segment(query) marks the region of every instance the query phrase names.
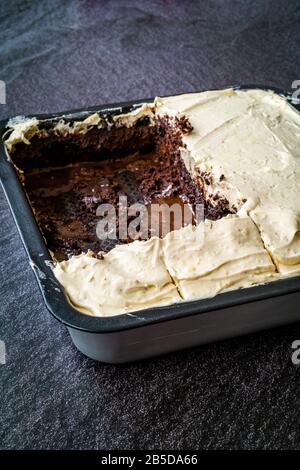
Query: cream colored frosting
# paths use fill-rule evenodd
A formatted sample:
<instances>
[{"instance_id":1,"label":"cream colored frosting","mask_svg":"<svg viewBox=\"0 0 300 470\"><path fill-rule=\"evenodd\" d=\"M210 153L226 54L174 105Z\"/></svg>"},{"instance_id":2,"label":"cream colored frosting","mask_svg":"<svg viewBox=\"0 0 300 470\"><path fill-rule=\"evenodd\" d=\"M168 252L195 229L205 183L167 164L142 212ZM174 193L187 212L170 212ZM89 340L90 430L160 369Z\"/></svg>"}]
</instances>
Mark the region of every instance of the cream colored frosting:
<instances>
[{"instance_id":1,"label":"cream colored frosting","mask_svg":"<svg viewBox=\"0 0 300 470\"><path fill-rule=\"evenodd\" d=\"M12 151L14 145L20 142L22 142L28 145L30 144L30 140L38 131L38 123L39 121L35 118L25 119L27 118L20 118L20 120L16 122L14 121L8 123L8 127L13 130L12 131L9 136L5 141L5 145L8 152Z\"/></svg>"},{"instance_id":2,"label":"cream colored frosting","mask_svg":"<svg viewBox=\"0 0 300 470\"><path fill-rule=\"evenodd\" d=\"M222 292L241 287L248 287L254 284L263 283L278 278L273 262L264 247L257 229L250 217L229 216L217 221L206 221L198 226L188 226L170 233L163 239L153 237L147 241L136 241L127 245L119 245L99 259L93 257L92 253L82 254L56 264L54 272L58 280L64 287L71 303L84 313L96 316L110 316L142 309L174 303L181 301L210 297Z\"/></svg>"},{"instance_id":3,"label":"cream colored frosting","mask_svg":"<svg viewBox=\"0 0 300 470\"><path fill-rule=\"evenodd\" d=\"M162 259L161 240L153 236L149 241L136 241L130 244L117 246L101 259L94 258L91 253L74 256L69 260L58 263L54 268L54 272L58 280L65 288L71 303L85 313L97 316L110 316L131 311L174 303L181 300L175 285L174 285Z\"/></svg>"},{"instance_id":4,"label":"cream colored frosting","mask_svg":"<svg viewBox=\"0 0 300 470\"><path fill-rule=\"evenodd\" d=\"M113 119L116 124L122 126L130 127L132 126L141 118L149 117L151 122L154 122L154 108L153 103L144 103L143 105L128 113L114 116Z\"/></svg>"},{"instance_id":5,"label":"cream colored frosting","mask_svg":"<svg viewBox=\"0 0 300 470\"><path fill-rule=\"evenodd\" d=\"M39 121L35 118L26 118L21 116L8 122L7 126L9 135L5 140L5 145L8 153L11 153L15 145L20 142L30 145L31 138L36 135L47 136L47 131L39 129L39 122L51 121L51 119L47 119ZM96 127L100 129L107 125L105 120L99 113L95 113L82 120L69 122L68 123L67 116L62 116L62 117L53 128L53 132L57 135L67 136L71 134L84 134L93 127ZM153 123L154 117L154 109L153 104L143 103L131 112L112 116L112 121L118 126L132 127L140 118L148 117L150 119L150 123Z\"/></svg>"},{"instance_id":6,"label":"cream colored frosting","mask_svg":"<svg viewBox=\"0 0 300 470\"><path fill-rule=\"evenodd\" d=\"M156 99L157 114L161 115L186 116L193 127L193 132L182 137L186 148L182 150L182 156L189 170L195 175L204 172L210 174L211 184L207 184L203 181L208 198L218 193L226 197L232 207L238 208L241 214L248 214L257 225L264 243L271 254L280 272L285 275L289 273L294 274L300 272L300 113L290 106L287 101L274 93L257 90L241 91L229 89L221 91L213 91L190 95Z\"/></svg>"},{"instance_id":7,"label":"cream colored frosting","mask_svg":"<svg viewBox=\"0 0 300 470\"><path fill-rule=\"evenodd\" d=\"M276 277L275 267L269 255L265 249L256 226L248 216L228 216L217 221L211 221L207 220L196 227L190 225L179 230L168 234L163 241L163 253L166 266L177 286L183 299L188 300L192 299L210 297L233 288L242 287L247 287L253 284L264 282Z\"/></svg>"}]
</instances>

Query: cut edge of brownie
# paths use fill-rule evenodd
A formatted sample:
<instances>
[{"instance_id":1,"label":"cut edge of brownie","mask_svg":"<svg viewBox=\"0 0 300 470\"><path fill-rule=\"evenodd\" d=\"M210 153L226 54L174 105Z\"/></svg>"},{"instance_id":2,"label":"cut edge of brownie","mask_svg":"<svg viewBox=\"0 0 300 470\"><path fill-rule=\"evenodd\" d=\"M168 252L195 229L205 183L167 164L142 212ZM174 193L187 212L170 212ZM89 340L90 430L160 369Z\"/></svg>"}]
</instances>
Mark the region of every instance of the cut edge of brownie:
<instances>
[{"instance_id":1,"label":"cut edge of brownie","mask_svg":"<svg viewBox=\"0 0 300 470\"><path fill-rule=\"evenodd\" d=\"M83 132L66 132L73 124L68 122L63 133L57 133L57 123L39 123L39 131L30 136L29 142L20 141L14 145L9 155L17 169L21 181L25 188L39 225L50 251L58 260L90 250L96 254L102 251L109 251L118 243L127 243L134 240L107 240L105 244L96 239L95 221L97 204L110 203L117 207L117 200L120 195L128 195L132 203L138 202L147 206L158 201L178 198L194 207L197 203L204 205L204 217L213 220L219 219L233 212L225 198L217 194L210 201L205 195L205 175L191 176L181 156L181 150L184 146L182 137L194 130L186 117L181 117L157 116L154 121L147 116L142 116L129 126L124 125L124 121L106 114L102 119L101 127L92 125ZM63 191L57 196L50 195L41 188L35 189L36 180L51 179L70 168L76 172L80 166L88 172L97 173L97 164L102 172L100 176L107 178L107 186L104 190L99 183L99 174L93 176L76 175L76 180L69 191ZM101 163L117 167L115 172L105 174ZM135 171L135 162L140 162ZM88 187L89 180L93 188ZM153 235L149 231L148 239ZM48 170L54 172L47 175Z\"/></svg>"}]
</instances>

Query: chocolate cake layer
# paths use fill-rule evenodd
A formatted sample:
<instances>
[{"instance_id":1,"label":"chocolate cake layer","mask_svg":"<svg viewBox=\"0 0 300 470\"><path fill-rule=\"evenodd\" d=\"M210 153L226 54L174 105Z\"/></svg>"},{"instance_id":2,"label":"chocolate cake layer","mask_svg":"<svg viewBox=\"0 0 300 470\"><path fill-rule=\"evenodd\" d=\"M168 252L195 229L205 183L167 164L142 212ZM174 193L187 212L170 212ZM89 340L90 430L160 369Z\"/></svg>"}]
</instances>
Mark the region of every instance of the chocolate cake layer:
<instances>
[{"instance_id":1,"label":"chocolate cake layer","mask_svg":"<svg viewBox=\"0 0 300 470\"><path fill-rule=\"evenodd\" d=\"M220 200L213 205L205 200L202 188L192 178L180 156L181 135L192 131L188 121L183 119L177 121L175 127L170 125L167 118L159 120L155 126L150 124L144 119L129 127L114 126L101 129L94 127L86 133L76 134L57 135L50 129L32 137L29 146L21 142L16 145L12 155L14 163L24 174L24 184L35 214L48 246L58 261L91 249L95 253L102 251L108 252L117 244L130 242L136 239L144 238L146 233L119 238L120 196L126 196L128 207L136 203L143 204L150 220L154 210L153 204L158 205L164 204L168 207L178 204L187 211L191 221L195 222L195 205L204 204L205 217L215 220L229 213L226 201ZM112 239L99 240L96 231L98 221L97 208L102 204L110 204L116 209L116 237ZM146 238L150 238L154 235L163 236L168 232L186 225L185 219L176 220L167 212L160 211L156 218L159 222L155 227L149 223ZM137 216L128 217L128 224Z\"/></svg>"},{"instance_id":2,"label":"chocolate cake layer","mask_svg":"<svg viewBox=\"0 0 300 470\"><path fill-rule=\"evenodd\" d=\"M203 202L202 195L180 161L175 162L167 161L155 152L144 154L138 152L125 157L99 161L74 163L64 167L55 167L43 169L36 169L25 175L25 186L40 226L47 241L48 246L58 260L90 249L96 253L100 251L109 251L115 244L129 242L133 240L99 240L96 234L96 226L99 219L96 214L97 208L100 204L112 204L115 208L118 217L118 205L120 196L127 196L128 206L137 203L145 204L151 213L151 203L172 205L176 203L182 205L186 203L190 205L192 213L194 204ZM154 235L162 235L162 233L152 233L149 225L149 238ZM165 222L162 217L160 223L161 231Z\"/></svg>"},{"instance_id":3,"label":"chocolate cake layer","mask_svg":"<svg viewBox=\"0 0 300 470\"><path fill-rule=\"evenodd\" d=\"M45 124L41 127L40 132L34 135L30 140L30 146L23 142L19 142L14 146L10 155L15 165L21 170L25 172L31 171L34 168L44 168L58 166L65 166L72 163L76 163L85 161L96 161L124 156L137 151L143 152L147 152L154 148L156 130L154 126L150 126L147 118L142 118L133 127L118 127L112 125L110 129L100 129L96 126L92 127L84 133L73 134L66 131L62 134L55 131L55 128L45 128Z\"/></svg>"}]
</instances>

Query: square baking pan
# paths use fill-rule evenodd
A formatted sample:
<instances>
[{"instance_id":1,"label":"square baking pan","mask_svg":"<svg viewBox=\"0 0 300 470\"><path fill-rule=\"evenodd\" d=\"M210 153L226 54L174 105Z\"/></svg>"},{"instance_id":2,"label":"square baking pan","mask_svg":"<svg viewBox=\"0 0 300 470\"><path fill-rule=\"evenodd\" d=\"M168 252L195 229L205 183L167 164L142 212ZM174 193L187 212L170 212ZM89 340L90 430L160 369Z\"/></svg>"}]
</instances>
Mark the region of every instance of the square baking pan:
<instances>
[{"instance_id":1,"label":"square baking pan","mask_svg":"<svg viewBox=\"0 0 300 470\"><path fill-rule=\"evenodd\" d=\"M123 363L240 335L294 322L300 320L300 276L274 281L270 283L219 294L212 298L186 302L108 317L94 317L82 313L70 304L63 288L56 279L51 268L52 260L26 194L12 162L7 156L2 138L7 130L8 119L0 122L1 141L0 154L0 179L12 213L33 269L46 305L52 315L66 326L75 345L82 353L96 360L111 363ZM52 114L33 116L40 120L59 121L62 117L67 121L81 120L96 112L100 114L122 114L137 108L143 103L152 102L152 98L131 102L99 106L78 110ZM229 87L231 88L272 90L289 100L293 106L300 109L300 104L293 104L292 96L283 90L267 86L247 85Z\"/></svg>"}]
</instances>

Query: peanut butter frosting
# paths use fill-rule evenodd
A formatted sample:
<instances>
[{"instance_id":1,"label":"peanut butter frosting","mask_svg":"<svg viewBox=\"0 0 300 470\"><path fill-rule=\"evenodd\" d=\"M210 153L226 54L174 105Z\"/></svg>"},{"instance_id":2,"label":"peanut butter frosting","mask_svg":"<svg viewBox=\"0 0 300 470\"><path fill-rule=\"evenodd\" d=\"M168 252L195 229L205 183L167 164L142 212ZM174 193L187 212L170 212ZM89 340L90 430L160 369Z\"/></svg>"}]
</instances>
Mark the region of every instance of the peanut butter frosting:
<instances>
[{"instance_id":1,"label":"peanut butter frosting","mask_svg":"<svg viewBox=\"0 0 300 470\"><path fill-rule=\"evenodd\" d=\"M51 123L51 119L38 120L37 118L27 118L22 115L8 121L7 128L8 128L7 132L8 136L5 140L5 144L8 154L12 152L16 144L22 142L30 146L30 140L37 135L42 136L47 134L47 132L39 128L39 123L50 121ZM72 134L83 134L87 132L93 127L100 129L107 125L107 123L103 117L98 113L93 113L82 120L69 122L68 116L62 116L53 128L53 133L57 135L66 136ZM148 116L150 123L153 123L154 117L154 109L153 104L143 103L143 104L130 112L122 114L118 114L112 117L112 122L117 126L122 126L131 127L140 119Z\"/></svg>"},{"instance_id":2,"label":"peanut butter frosting","mask_svg":"<svg viewBox=\"0 0 300 470\"><path fill-rule=\"evenodd\" d=\"M188 300L210 297L222 292L239 287L245 287L276 278L275 267L269 255L265 249L256 226L248 216L239 217L235 216L228 216L215 222L207 220L196 227L191 225L185 227L177 231L171 232L165 237L162 244L164 261L168 270L176 284L183 299Z\"/></svg>"},{"instance_id":3,"label":"peanut butter frosting","mask_svg":"<svg viewBox=\"0 0 300 470\"><path fill-rule=\"evenodd\" d=\"M256 226L248 216L229 216L217 221L207 221L200 223L197 227L190 225L170 233L163 239L153 237L147 241L136 241L127 245L119 245L99 259L94 257L92 253L82 254L56 264L54 272L58 280L64 287L71 303L82 312L96 316L109 316L157 306L166 305L184 300L190 300L214 296L218 293L241 287L249 287L254 284L263 283L277 278L274 265L262 242Z\"/></svg>"},{"instance_id":4,"label":"peanut butter frosting","mask_svg":"<svg viewBox=\"0 0 300 470\"><path fill-rule=\"evenodd\" d=\"M280 273L284 275L300 273L300 113L283 98L272 92L257 90L242 91L230 89L221 91L211 91L197 94L155 99L158 115L186 116L193 127L193 131L182 139L185 147L182 151L182 156L189 170L196 176L206 175L201 180L208 198L216 194L226 196L232 208L236 208L240 214L248 214L258 227L265 246L271 255Z\"/></svg>"},{"instance_id":5,"label":"peanut butter frosting","mask_svg":"<svg viewBox=\"0 0 300 470\"><path fill-rule=\"evenodd\" d=\"M174 303L179 301L180 297L162 259L161 240L155 236L146 241L136 241L127 245L119 245L99 259L94 257L92 253L82 254L56 264L54 271L57 278L64 287L71 302L75 307L85 313L96 316L110 316L131 311Z\"/></svg>"}]
</instances>

